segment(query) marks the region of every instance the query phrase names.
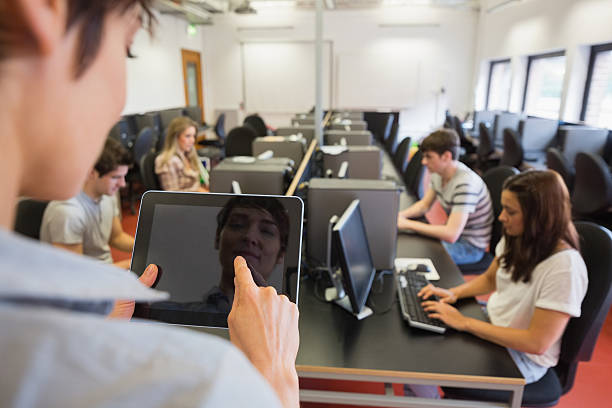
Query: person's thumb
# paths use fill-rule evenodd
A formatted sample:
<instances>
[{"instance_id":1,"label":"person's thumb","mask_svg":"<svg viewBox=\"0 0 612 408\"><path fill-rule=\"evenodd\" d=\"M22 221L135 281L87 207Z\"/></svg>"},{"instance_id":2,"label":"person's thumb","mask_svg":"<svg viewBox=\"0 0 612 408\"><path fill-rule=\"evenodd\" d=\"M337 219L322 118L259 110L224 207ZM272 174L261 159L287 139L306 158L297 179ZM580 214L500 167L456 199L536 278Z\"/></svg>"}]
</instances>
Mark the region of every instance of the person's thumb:
<instances>
[{"instance_id":1,"label":"person's thumb","mask_svg":"<svg viewBox=\"0 0 612 408\"><path fill-rule=\"evenodd\" d=\"M153 264L150 264L139 278L139 281L150 288L153 285L156 280L158 273L158 269L157 265Z\"/></svg>"}]
</instances>

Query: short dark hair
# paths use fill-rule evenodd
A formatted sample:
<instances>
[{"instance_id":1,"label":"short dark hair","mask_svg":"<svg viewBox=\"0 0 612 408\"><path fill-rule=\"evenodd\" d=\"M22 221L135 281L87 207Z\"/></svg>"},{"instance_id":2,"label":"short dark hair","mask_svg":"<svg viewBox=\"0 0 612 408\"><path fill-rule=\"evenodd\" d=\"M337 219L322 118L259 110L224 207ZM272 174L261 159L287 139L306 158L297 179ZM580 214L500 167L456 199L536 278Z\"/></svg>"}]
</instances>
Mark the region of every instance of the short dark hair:
<instances>
[{"instance_id":1,"label":"short dark hair","mask_svg":"<svg viewBox=\"0 0 612 408\"><path fill-rule=\"evenodd\" d=\"M99 177L101 177L116 169L119 165L131 165L131 154L122 146L120 142L112 138L108 138L105 143L104 147L94 167L95 170L99 173Z\"/></svg>"},{"instance_id":2,"label":"short dark hair","mask_svg":"<svg viewBox=\"0 0 612 408\"><path fill-rule=\"evenodd\" d=\"M424 152L431 151L435 152L439 155L441 155L446 151L450 151L453 161L458 158L460 143L459 137L454 129L440 129L435 131L422 140L420 147L420 150Z\"/></svg>"},{"instance_id":3,"label":"short dark hair","mask_svg":"<svg viewBox=\"0 0 612 408\"><path fill-rule=\"evenodd\" d=\"M217 215L217 220L216 239L219 239L221 232L228 220L229 216L234 208L251 208L259 210L263 210L269 213L275 221L279 230L281 245L281 252L285 252L288 244L289 226L289 217L287 211L276 198L268 197L258 197L236 196L231 198Z\"/></svg>"},{"instance_id":4,"label":"short dark hair","mask_svg":"<svg viewBox=\"0 0 612 408\"><path fill-rule=\"evenodd\" d=\"M151 10L152 0L68 0L68 11L66 32L79 23L78 44L76 54L74 55L75 77L81 76L95 58L99 50L106 16L110 13L117 10L123 13L136 4L140 4L143 10L143 23L147 24L154 20ZM0 59L4 59L13 52L11 48L32 48L34 43L31 33L23 29L23 17L14 0L3 0L0 4Z\"/></svg>"}]
</instances>

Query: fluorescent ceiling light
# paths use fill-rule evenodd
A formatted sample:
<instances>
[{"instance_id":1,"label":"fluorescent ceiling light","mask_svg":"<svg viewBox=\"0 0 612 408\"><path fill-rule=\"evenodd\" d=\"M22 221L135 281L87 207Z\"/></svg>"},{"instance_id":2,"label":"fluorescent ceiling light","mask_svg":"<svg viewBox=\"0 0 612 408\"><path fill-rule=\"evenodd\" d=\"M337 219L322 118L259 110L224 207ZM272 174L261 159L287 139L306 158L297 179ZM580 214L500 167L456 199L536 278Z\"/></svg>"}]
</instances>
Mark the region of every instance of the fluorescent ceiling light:
<instances>
[{"instance_id":1,"label":"fluorescent ceiling light","mask_svg":"<svg viewBox=\"0 0 612 408\"><path fill-rule=\"evenodd\" d=\"M503 9L511 5L513 3L521 1L519 0L504 0L486 9L486 13L491 13L502 10Z\"/></svg>"},{"instance_id":2,"label":"fluorescent ceiling light","mask_svg":"<svg viewBox=\"0 0 612 408\"><path fill-rule=\"evenodd\" d=\"M257 0L253 1L250 1L250 5L254 8L260 10L262 9L291 8L295 7L297 1L293 0Z\"/></svg>"},{"instance_id":3,"label":"fluorescent ceiling light","mask_svg":"<svg viewBox=\"0 0 612 408\"><path fill-rule=\"evenodd\" d=\"M331 10L336 8L336 1L334 0L325 0L325 5L327 9Z\"/></svg>"}]
</instances>

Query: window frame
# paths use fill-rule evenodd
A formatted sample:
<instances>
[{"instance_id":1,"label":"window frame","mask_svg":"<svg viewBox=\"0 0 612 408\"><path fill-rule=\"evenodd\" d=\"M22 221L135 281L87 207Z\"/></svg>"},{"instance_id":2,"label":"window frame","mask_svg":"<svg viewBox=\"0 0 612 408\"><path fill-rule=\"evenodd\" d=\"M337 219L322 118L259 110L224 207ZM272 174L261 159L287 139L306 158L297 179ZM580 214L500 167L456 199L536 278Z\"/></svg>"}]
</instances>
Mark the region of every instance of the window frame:
<instances>
[{"instance_id":1,"label":"window frame","mask_svg":"<svg viewBox=\"0 0 612 408\"><path fill-rule=\"evenodd\" d=\"M485 101L485 110L489 110L489 104L491 81L492 77L493 69L496 64L509 63L511 68L511 58L506 58L502 59L496 60L491 60L489 63L489 71L488 76L487 89ZM508 95L508 97L510 100L510 95ZM508 100L508 105L510 101Z\"/></svg>"},{"instance_id":2,"label":"window frame","mask_svg":"<svg viewBox=\"0 0 612 408\"><path fill-rule=\"evenodd\" d=\"M590 93L590 87L592 79L595 63L596 58L599 53L605 52L612 51L612 43L608 43L604 44L596 45L591 46L588 68L583 97L581 112L579 117L580 121L584 123L586 116L589 95Z\"/></svg>"},{"instance_id":3,"label":"window frame","mask_svg":"<svg viewBox=\"0 0 612 408\"><path fill-rule=\"evenodd\" d=\"M563 56L567 56L565 50L560 50L562 51L558 51L540 54L532 55L528 56L526 75L525 83L523 91L523 97L521 109L521 113L525 113L527 92L529 84L529 77L530 75L532 62L535 60L551 58Z\"/></svg>"}]
</instances>

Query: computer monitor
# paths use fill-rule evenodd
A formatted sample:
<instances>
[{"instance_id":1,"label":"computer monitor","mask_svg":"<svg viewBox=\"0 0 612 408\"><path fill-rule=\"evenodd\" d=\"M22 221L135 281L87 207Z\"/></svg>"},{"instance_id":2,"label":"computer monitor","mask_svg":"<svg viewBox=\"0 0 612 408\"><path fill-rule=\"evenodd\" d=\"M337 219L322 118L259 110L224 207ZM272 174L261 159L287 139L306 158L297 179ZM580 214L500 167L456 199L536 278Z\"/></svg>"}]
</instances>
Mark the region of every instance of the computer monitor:
<instances>
[{"instance_id":1,"label":"computer monitor","mask_svg":"<svg viewBox=\"0 0 612 408\"><path fill-rule=\"evenodd\" d=\"M362 311L368 296L376 270L373 264L364 224L360 208L359 200L353 200L333 227L332 240L342 272L342 282L351 305L353 314L359 315Z\"/></svg>"},{"instance_id":2,"label":"computer monitor","mask_svg":"<svg viewBox=\"0 0 612 408\"><path fill-rule=\"evenodd\" d=\"M379 270L391 270L394 266L397 242L397 219L400 191L398 186L395 182L388 180L379 180L324 178L312 178L309 183L306 202L307 206L307 252L309 261L313 267L325 265L327 243L326 234L329 220L332 215L341 215L354 199L359 199L369 243L372 248L372 255L375 268Z\"/></svg>"}]
</instances>

